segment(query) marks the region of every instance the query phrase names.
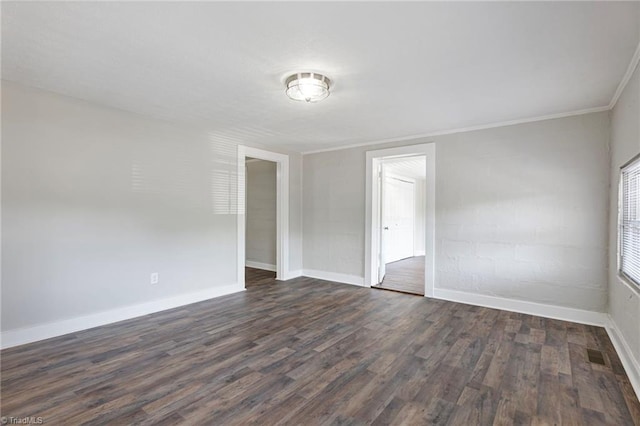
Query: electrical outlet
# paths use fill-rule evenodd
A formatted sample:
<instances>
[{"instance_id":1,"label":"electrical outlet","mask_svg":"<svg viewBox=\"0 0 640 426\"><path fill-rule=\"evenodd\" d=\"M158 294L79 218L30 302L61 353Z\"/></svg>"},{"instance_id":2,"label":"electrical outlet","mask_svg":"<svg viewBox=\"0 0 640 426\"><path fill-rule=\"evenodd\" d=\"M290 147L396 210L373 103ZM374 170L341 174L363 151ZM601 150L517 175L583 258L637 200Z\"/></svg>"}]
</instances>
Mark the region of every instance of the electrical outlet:
<instances>
[{"instance_id":1,"label":"electrical outlet","mask_svg":"<svg viewBox=\"0 0 640 426\"><path fill-rule=\"evenodd\" d=\"M157 273L151 273L150 278L150 282L153 286L153 284L157 284L159 281L159 273L155 272Z\"/></svg>"}]
</instances>

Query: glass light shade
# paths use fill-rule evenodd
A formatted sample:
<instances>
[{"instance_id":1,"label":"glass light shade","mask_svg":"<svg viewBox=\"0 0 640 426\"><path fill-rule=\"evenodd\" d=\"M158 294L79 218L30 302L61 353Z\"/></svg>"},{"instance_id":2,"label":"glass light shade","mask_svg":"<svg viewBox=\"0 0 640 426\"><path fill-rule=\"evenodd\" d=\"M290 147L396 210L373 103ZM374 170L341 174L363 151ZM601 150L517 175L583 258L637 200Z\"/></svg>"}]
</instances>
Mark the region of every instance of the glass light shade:
<instances>
[{"instance_id":1,"label":"glass light shade","mask_svg":"<svg viewBox=\"0 0 640 426\"><path fill-rule=\"evenodd\" d=\"M316 102L326 98L329 94L330 80L325 76L317 73L305 72L303 73L297 73L287 78L286 83L286 93L289 98L297 101Z\"/></svg>"}]
</instances>

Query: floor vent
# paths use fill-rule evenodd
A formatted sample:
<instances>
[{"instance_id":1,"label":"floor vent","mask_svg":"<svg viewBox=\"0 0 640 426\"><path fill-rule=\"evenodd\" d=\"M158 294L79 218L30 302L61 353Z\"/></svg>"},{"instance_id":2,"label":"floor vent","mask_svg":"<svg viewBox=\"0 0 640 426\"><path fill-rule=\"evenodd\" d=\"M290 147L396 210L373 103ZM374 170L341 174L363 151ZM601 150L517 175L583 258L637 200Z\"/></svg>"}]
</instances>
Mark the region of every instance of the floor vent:
<instances>
[{"instance_id":1,"label":"floor vent","mask_svg":"<svg viewBox=\"0 0 640 426\"><path fill-rule=\"evenodd\" d=\"M589 361L596 364L605 365L605 362L604 355L601 351L592 349L587 349L587 353Z\"/></svg>"}]
</instances>

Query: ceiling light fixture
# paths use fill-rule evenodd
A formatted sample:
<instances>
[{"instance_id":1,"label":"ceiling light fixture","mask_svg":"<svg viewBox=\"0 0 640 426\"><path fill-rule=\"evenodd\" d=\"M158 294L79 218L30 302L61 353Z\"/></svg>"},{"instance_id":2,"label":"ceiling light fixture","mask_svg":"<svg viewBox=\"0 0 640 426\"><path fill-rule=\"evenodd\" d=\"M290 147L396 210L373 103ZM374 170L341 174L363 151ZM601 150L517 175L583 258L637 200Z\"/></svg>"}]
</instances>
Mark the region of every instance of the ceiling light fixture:
<instances>
[{"instance_id":1,"label":"ceiling light fixture","mask_svg":"<svg viewBox=\"0 0 640 426\"><path fill-rule=\"evenodd\" d=\"M293 100L300 101L304 101L309 103L313 102L317 102L324 99L329 96L330 92L329 90L331 82L329 78L321 74L312 72L299 72L290 76L286 80L286 95Z\"/></svg>"}]
</instances>

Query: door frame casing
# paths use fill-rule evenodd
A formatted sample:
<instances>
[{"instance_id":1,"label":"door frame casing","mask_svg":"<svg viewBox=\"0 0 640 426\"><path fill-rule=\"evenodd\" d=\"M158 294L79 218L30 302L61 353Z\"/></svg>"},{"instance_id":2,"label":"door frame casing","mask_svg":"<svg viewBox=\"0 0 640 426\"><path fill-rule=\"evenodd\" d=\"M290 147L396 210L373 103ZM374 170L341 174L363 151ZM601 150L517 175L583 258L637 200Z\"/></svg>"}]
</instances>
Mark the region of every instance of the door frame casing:
<instances>
[{"instance_id":1,"label":"door frame casing","mask_svg":"<svg viewBox=\"0 0 640 426\"><path fill-rule=\"evenodd\" d=\"M286 280L289 273L289 155L282 154L238 144L237 157L237 275L238 284L245 285L246 227L246 166L245 161L246 157L275 162L277 167L276 180L276 280Z\"/></svg>"},{"instance_id":2,"label":"door frame casing","mask_svg":"<svg viewBox=\"0 0 640 426\"><path fill-rule=\"evenodd\" d=\"M379 213L378 184L377 173L379 163L386 158L419 156L424 155L426 159L425 207L425 289L424 293L425 297L433 297L435 285L435 210L436 190L435 175L435 159L436 151L434 142L376 150L366 152L365 207L365 286L370 287L377 284L378 263L376 259L379 255L379 229L374 225L380 222Z\"/></svg>"}]
</instances>

